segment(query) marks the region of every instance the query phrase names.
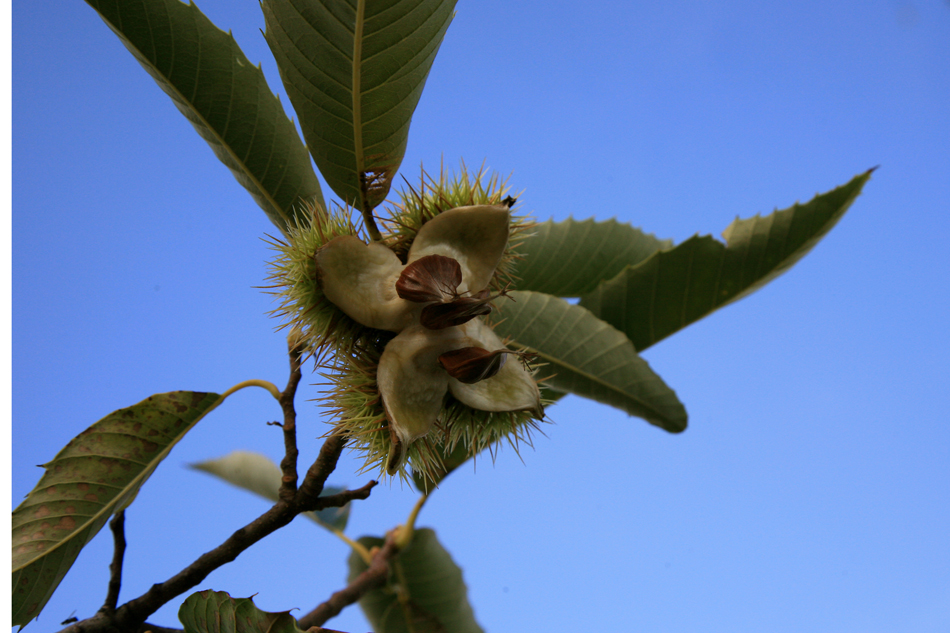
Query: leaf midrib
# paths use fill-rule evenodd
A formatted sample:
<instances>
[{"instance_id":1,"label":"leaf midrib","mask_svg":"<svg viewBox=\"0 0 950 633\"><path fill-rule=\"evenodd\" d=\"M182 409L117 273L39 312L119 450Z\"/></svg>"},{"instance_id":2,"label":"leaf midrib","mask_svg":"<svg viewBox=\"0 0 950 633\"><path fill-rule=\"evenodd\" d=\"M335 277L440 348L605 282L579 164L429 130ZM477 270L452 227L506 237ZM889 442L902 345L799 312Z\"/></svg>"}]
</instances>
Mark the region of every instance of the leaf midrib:
<instances>
[{"instance_id":1,"label":"leaf midrib","mask_svg":"<svg viewBox=\"0 0 950 633\"><path fill-rule=\"evenodd\" d=\"M596 384L598 384L615 393L625 398L635 401L646 410L654 413L659 419L672 421L672 419L655 408L647 404L640 398L626 392L616 386L563 361L563 359L559 359L539 351L532 347L521 343L515 339L515 343L528 350L555 366L561 366L587 379Z\"/></svg>"},{"instance_id":2,"label":"leaf midrib","mask_svg":"<svg viewBox=\"0 0 950 633\"><path fill-rule=\"evenodd\" d=\"M619 387L596 376L568 362L562 357L555 357L540 351L534 347L518 340L517 336L513 336L513 342L519 346L532 352L549 363L553 366L561 366L583 378L616 394L623 398L637 402L646 411L652 412L659 419L672 423L673 419L639 397L633 395ZM538 317L537 313L521 330L528 331ZM618 348L622 343L618 342L600 353L602 355ZM548 339L556 328L551 327L548 332ZM545 303L549 304L555 297L548 297ZM589 339L593 337L597 333L593 333ZM547 342L547 337L542 343ZM640 380L635 382L640 385ZM572 351L577 348L576 344ZM613 367L611 371L617 368Z\"/></svg>"},{"instance_id":3,"label":"leaf midrib","mask_svg":"<svg viewBox=\"0 0 950 633\"><path fill-rule=\"evenodd\" d=\"M354 26L352 65L352 84L351 88L352 100L352 112L354 139L354 152L356 165L357 177L359 180L365 168L362 135L361 106L361 77L363 32L365 17L365 0L358 0ZM361 186L360 196L362 204L360 208L365 208L366 202Z\"/></svg>"}]
</instances>

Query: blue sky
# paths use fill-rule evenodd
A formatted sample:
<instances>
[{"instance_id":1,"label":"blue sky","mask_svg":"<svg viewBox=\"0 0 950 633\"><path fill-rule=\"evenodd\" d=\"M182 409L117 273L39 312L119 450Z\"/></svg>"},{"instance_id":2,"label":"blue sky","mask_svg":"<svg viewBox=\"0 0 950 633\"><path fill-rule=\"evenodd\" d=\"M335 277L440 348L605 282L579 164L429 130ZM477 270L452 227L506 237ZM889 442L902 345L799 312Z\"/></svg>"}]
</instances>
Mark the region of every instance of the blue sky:
<instances>
[{"instance_id":1,"label":"blue sky","mask_svg":"<svg viewBox=\"0 0 950 633\"><path fill-rule=\"evenodd\" d=\"M733 218L790 206L881 165L850 212L811 254L771 285L649 349L644 356L677 392L690 414L690 429L675 437L615 410L572 397L548 409L553 423L519 459L510 449L451 475L421 514L464 570L476 616L486 630L607 631L936 632L950 629L950 434L946 410L950 137L950 3L933 0L810 2L523 3L460 2L414 118L402 171L412 181L419 169L482 164L506 176L535 217L620 219L679 242L696 233L720 233ZM275 305L260 291L270 254L261 237L276 230L140 66L85 2L34 0L13 4L13 501L19 503L60 447L100 417L155 393L179 389L221 391L245 379L287 380L283 338L266 312ZM170 576L266 509L266 503L183 466L243 448L281 457L281 437L264 423L280 414L265 392L246 389L201 422L158 469L128 512L124 602ZM248 597L266 610L308 610L344 586L346 545L300 519L200 585ZM105 596L111 541L103 532L84 551L31 630L57 630L61 619L92 616ZM289 108L262 34L263 19L255 1L205 0L198 5L220 28L229 29ZM417 494L395 482L354 507L348 535L380 534L405 520ZM320 388L307 385L298 398L301 462L313 461L328 419L313 402ZM346 455L329 483L357 487L368 479ZM327 625L351 633L368 627L354 607ZM173 626L179 600L151 618Z\"/></svg>"}]
</instances>

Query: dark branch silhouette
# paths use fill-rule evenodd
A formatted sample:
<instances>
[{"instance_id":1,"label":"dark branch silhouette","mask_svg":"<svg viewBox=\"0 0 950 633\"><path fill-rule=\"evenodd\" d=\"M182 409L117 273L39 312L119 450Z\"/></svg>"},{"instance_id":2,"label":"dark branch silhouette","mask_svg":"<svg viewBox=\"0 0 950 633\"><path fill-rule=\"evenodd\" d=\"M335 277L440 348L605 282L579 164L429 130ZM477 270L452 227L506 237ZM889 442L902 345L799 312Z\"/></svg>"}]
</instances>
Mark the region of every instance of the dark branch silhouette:
<instances>
[{"instance_id":1,"label":"dark branch silhouette","mask_svg":"<svg viewBox=\"0 0 950 633\"><path fill-rule=\"evenodd\" d=\"M283 474L279 501L261 516L235 532L219 546L207 552L168 580L154 585L144 594L116 608L121 581L122 558L125 548L123 512L118 513L111 523L116 542L116 548L106 603L95 615L62 629L61 633L138 633L150 630L156 633L180 631L147 624L146 619L169 601L196 586L213 571L234 560L253 544L289 523L300 513L342 506L354 499L366 499L377 482L372 480L359 489L321 497L325 482L336 466L346 441L339 435L329 435L316 458L297 489L294 395L300 380L300 349L290 344L291 374L286 388L279 398L284 414L283 428L286 453L281 465Z\"/></svg>"},{"instance_id":2,"label":"dark branch silhouette","mask_svg":"<svg viewBox=\"0 0 950 633\"><path fill-rule=\"evenodd\" d=\"M285 449L285 455L281 462L282 480L278 493L281 500L291 500L297 492L298 475L297 470L298 451L296 441L296 414L294 406L294 398L297 387L301 379L301 348L296 336L291 335L288 339L291 372L288 383L279 400L283 413L284 421L282 426Z\"/></svg>"},{"instance_id":3,"label":"dark branch silhouette","mask_svg":"<svg viewBox=\"0 0 950 633\"><path fill-rule=\"evenodd\" d=\"M345 588L335 593L326 601L304 616L298 619L298 626L304 630L321 625L338 614L346 607L356 602L370 590L384 586L388 577L390 561L398 552L394 533L390 532L383 547L375 552L369 567L356 578Z\"/></svg>"},{"instance_id":4,"label":"dark branch silhouette","mask_svg":"<svg viewBox=\"0 0 950 633\"><path fill-rule=\"evenodd\" d=\"M118 601L121 585L123 562L126 545L124 530L125 515L123 510L119 510L110 521L110 528L113 534L114 544L114 553L113 560L110 566L110 577L106 599L101 609L111 614L115 611Z\"/></svg>"}]
</instances>

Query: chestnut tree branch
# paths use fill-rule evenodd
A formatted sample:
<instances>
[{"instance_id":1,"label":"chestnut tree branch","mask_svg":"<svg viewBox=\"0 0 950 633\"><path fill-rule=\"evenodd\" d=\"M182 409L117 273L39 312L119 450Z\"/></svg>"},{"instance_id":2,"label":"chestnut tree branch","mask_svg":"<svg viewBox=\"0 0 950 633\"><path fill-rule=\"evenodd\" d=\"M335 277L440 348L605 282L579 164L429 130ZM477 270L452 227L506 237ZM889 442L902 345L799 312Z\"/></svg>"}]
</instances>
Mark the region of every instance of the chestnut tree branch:
<instances>
[{"instance_id":1,"label":"chestnut tree branch","mask_svg":"<svg viewBox=\"0 0 950 633\"><path fill-rule=\"evenodd\" d=\"M345 443L344 437L337 434L331 434L324 443L317 458L309 469L296 493L294 499L296 503L305 505L304 510L311 510L320 509L318 499L323 490L326 479L335 467L338 461Z\"/></svg>"},{"instance_id":2,"label":"chestnut tree branch","mask_svg":"<svg viewBox=\"0 0 950 633\"><path fill-rule=\"evenodd\" d=\"M326 481L336 467L346 440L336 433L328 437L298 488L296 470L297 455L293 398L300 380L300 350L291 346L291 376L280 400L284 413L284 435L287 454L282 462L283 477L280 498L269 510L247 525L237 530L219 546L205 553L181 571L164 582L155 584L144 594L116 608L121 580L121 566L125 543L123 526L124 516L120 511L112 522L113 531L116 536L116 551L106 604L93 617L72 624L60 633L137 633L144 630L146 619L169 601L197 585L213 571L237 558L239 554L261 539L290 523L297 515L303 512L341 506L352 499L366 499L377 482L371 481L362 488L320 498ZM119 535L123 536L119 548Z\"/></svg>"},{"instance_id":3,"label":"chestnut tree branch","mask_svg":"<svg viewBox=\"0 0 950 633\"><path fill-rule=\"evenodd\" d=\"M154 585L143 595L125 604L116 611L116 619L123 629L130 629L144 620L173 598L196 586L214 570L236 559L239 554L261 539L288 524L301 512L320 509L320 504L316 499L322 490L326 480L335 467L343 448L344 440L335 435L328 438L321 449L317 459L309 470L293 500L289 501L281 500L256 520L235 532L223 543L216 548L204 554L183 570L165 582ZM311 500L309 491L316 491L316 497Z\"/></svg>"},{"instance_id":4,"label":"chestnut tree branch","mask_svg":"<svg viewBox=\"0 0 950 633\"><path fill-rule=\"evenodd\" d=\"M119 510L110 521L110 528L113 534L114 546L114 553L113 560L110 566L110 579L108 585L107 595L102 609L110 613L115 612L121 587L123 562L126 545L126 541L124 533L124 510Z\"/></svg>"},{"instance_id":5,"label":"chestnut tree branch","mask_svg":"<svg viewBox=\"0 0 950 633\"><path fill-rule=\"evenodd\" d=\"M356 602L370 590L381 587L385 585L389 574L389 561L399 552L394 533L390 532L383 546L374 553L370 566L343 589L334 593L327 601L321 604L309 613L298 619L299 628L306 630L314 626L318 627L337 615L346 607Z\"/></svg>"},{"instance_id":6,"label":"chestnut tree branch","mask_svg":"<svg viewBox=\"0 0 950 633\"><path fill-rule=\"evenodd\" d=\"M369 497L371 491L379 482L372 480L360 488L353 490L347 490L336 494L323 496L319 497L319 509L335 507L341 507L353 500L364 500Z\"/></svg>"},{"instance_id":7,"label":"chestnut tree branch","mask_svg":"<svg viewBox=\"0 0 950 633\"><path fill-rule=\"evenodd\" d=\"M284 422L282 426L285 450L285 455L281 462L282 480L278 495L281 500L291 500L297 492L298 475L297 470L298 451L296 440L296 414L294 406L294 401L297 387L301 379L301 345L295 336L291 335L288 339L288 344L291 370L287 386L281 394L279 401L283 412Z\"/></svg>"}]
</instances>

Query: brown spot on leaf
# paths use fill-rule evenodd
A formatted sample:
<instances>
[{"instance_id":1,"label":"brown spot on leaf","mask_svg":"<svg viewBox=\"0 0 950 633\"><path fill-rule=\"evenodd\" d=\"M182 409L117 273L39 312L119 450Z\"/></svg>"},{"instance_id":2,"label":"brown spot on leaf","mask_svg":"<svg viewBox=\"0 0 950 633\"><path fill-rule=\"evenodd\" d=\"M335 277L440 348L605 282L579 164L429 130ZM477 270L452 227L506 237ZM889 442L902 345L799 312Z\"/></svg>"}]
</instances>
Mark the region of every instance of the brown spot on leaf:
<instances>
[{"instance_id":1,"label":"brown spot on leaf","mask_svg":"<svg viewBox=\"0 0 950 633\"><path fill-rule=\"evenodd\" d=\"M143 439L141 441L143 449L148 452L155 452L158 448L158 444Z\"/></svg>"},{"instance_id":2,"label":"brown spot on leaf","mask_svg":"<svg viewBox=\"0 0 950 633\"><path fill-rule=\"evenodd\" d=\"M398 166L391 164L375 165L375 169L367 170L360 173L360 185L366 205L372 209L384 200L389 191L392 179ZM374 159L385 158L385 155L367 155L365 161L369 164L373 163Z\"/></svg>"},{"instance_id":3,"label":"brown spot on leaf","mask_svg":"<svg viewBox=\"0 0 950 633\"><path fill-rule=\"evenodd\" d=\"M90 493L84 496L85 501L86 500L94 502L98 502L99 500L98 496L96 494Z\"/></svg>"},{"instance_id":4,"label":"brown spot on leaf","mask_svg":"<svg viewBox=\"0 0 950 633\"><path fill-rule=\"evenodd\" d=\"M34 515L35 518L41 518L46 516L50 514L49 508L45 505L41 505L35 510Z\"/></svg>"},{"instance_id":5,"label":"brown spot on leaf","mask_svg":"<svg viewBox=\"0 0 950 633\"><path fill-rule=\"evenodd\" d=\"M51 486L47 488L46 493L51 495L56 494L56 486Z\"/></svg>"},{"instance_id":6,"label":"brown spot on leaf","mask_svg":"<svg viewBox=\"0 0 950 633\"><path fill-rule=\"evenodd\" d=\"M74 506L68 506L63 511L67 514L74 514L76 511Z\"/></svg>"},{"instance_id":7,"label":"brown spot on leaf","mask_svg":"<svg viewBox=\"0 0 950 633\"><path fill-rule=\"evenodd\" d=\"M41 531L35 531L31 536L32 539L37 540L44 540L45 538L45 532Z\"/></svg>"},{"instance_id":8,"label":"brown spot on leaf","mask_svg":"<svg viewBox=\"0 0 950 633\"><path fill-rule=\"evenodd\" d=\"M74 530L76 526L76 520L69 516L65 516L60 519L59 523L55 527L56 529L69 530Z\"/></svg>"},{"instance_id":9,"label":"brown spot on leaf","mask_svg":"<svg viewBox=\"0 0 950 633\"><path fill-rule=\"evenodd\" d=\"M87 483L79 483L78 482L77 487L80 491L85 491L89 489L89 484Z\"/></svg>"}]
</instances>

